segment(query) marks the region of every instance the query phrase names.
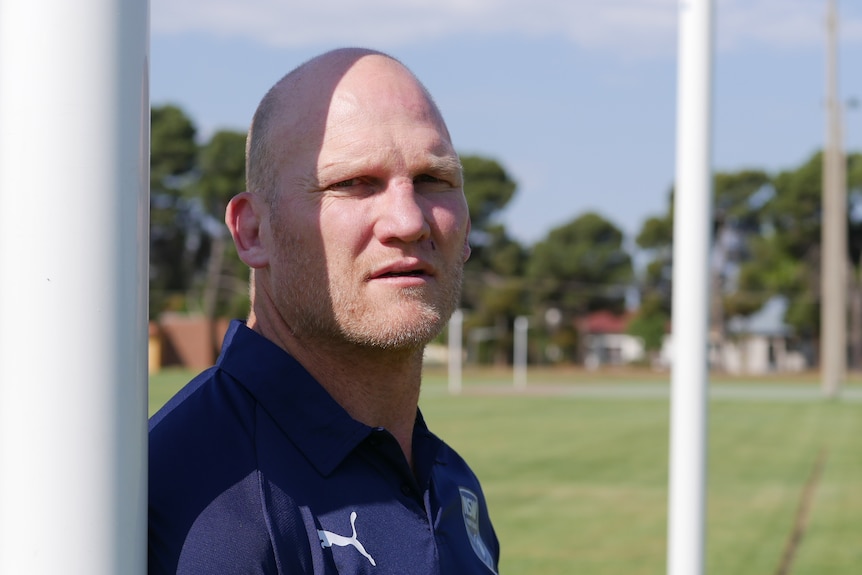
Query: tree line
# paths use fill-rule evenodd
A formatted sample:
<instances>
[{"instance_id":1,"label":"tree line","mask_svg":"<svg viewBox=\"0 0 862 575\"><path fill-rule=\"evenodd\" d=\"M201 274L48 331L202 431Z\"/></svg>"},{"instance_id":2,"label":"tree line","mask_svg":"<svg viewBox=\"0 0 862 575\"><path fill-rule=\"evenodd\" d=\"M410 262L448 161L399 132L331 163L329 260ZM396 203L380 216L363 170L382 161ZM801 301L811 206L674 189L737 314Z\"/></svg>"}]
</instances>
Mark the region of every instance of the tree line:
<instances>
[{"instance_id":1,"label":"tree line","mask_svg":"<svg viewBox=\"0 0 862 575\"><path fill-rule=\"evenodd\" d=\"M630 247L621 228L599 213L584 213L551 230L534 245L523 245L510 236L499 217L517 192L517 184L496 159L467 154L461 157L465 179L464 190L472 219L471 256L465 267L462 301L468 350L473 360L505 364L511 360L513 320L518 316L531 317L533 362L580 361L583 349L575 320L597 310L633 314L628 330L643 339L648 350L658 350L670 320L673 237L673 189L669 190L666 212L646 219ZM153 318L170 311L203 313L209 317L244 317L248 312L248 270L237 256L222 219L228 199L244 189L245 133L221 129L199 144L197 127L179 106L162 105L151 109L151 156L150 313ZM813 345L819 337L822 156L818 151L799 167L773 174L758 169L715 173L714 182L711 325L714 335L724 339L729 318L756 313L769 299L780 296L788 302L785 320L799 340ZM847 155L849 225L847 247L851 364L862 367L862 154ZM646 263L635 270L634 259Z\"/></svg>"}]
</instances>

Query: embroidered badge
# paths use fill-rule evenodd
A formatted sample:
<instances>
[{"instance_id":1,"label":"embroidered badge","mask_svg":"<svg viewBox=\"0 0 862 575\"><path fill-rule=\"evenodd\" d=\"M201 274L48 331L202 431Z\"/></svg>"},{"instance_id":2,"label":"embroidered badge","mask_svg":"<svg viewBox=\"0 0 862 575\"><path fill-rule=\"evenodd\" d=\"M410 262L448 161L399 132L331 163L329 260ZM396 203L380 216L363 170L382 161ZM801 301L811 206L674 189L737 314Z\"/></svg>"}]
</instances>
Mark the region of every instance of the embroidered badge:
<instances>
[{"instance_id":1,"label":"embroidered badge","mask_svg":"<svg viewBox=\"0 0 862 575\"><path fill-rule=\"evenodd\" d=\"M334 545L343 547L352 546L362 555L368 559L372 566L376 566L376 562L359 541L357 535L355 524L357 514L354 510L350 515L350 522L352 530L352 535L348 537L324 530L317 531L321 544L321 548L328 548Z\"/></svg>"},{"instance_id":2,"label":"embroidered badge","mask_svg":"<svg viewBox=\"0 0 862 575\"><path fill-rule=\"evenodd\" d=\"M462 505L462 512L469 541L474 551L480 560L496 575L496 571L493 558L481 537L479 527L480 505L478 498L472 491L463 487L459 487Z\"/></svg>"}]
</instances>

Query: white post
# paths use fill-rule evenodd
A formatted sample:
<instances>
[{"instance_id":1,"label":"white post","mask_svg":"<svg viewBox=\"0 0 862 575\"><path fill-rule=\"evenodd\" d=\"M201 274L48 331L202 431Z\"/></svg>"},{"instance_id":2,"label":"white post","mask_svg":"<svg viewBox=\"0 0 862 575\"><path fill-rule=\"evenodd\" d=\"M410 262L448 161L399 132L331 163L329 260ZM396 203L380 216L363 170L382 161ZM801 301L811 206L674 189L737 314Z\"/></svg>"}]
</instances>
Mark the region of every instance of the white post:
<instances>
[{"instance_id":1,"label":"white post","mask_svg":"<svg viewBox=\"0 0 862 575\"><path fill-rule=\"evenodd\" d=\"M704 572L708 376L707 365L709 292L708 288L711 223L711 129L713 0L681 0L679 21L676 179L674 229L672 327L674 345L672 379L667 573L671 575L698 575Z\"/></svg>"},{"instance_id":2,"label":"white post","mask_svg":"<svg viewBox=\"0 0 862 575\"><path fill-rule=\"evenodd\" d=\"M519 316L514 320L514 340L513 359L514 385L516 389L522 390L526 388L527 382L527 370L528 348L527 342L529 321L527 317Z\"/></svg>"},{"instance_id":3,"label":"white post","mask_svg":"<svg viewBox=\"0 0 862 575\"><path fill-rule=\"evenodd\" d=\"M146 478L149 98L148 94L149 0L0 0L0 275L0 573L54 574L69 573L142 575L146 569Z\"/></svg>"},{"instance_id":4,"label":"white post","mask_svg":"<svg viewBox=\"0 0 862 575\"><path fill-rule=\"evenodd\" d=\"M448 389L450 393L457 394L461 392L462 386L461 368L462 366L462 341L463 319L463 311L459 309L454 311L449 321L448 334Z\"/></svg>"},{"instance_id":5,"label":"white post","mask_svg":"<svg viewBox=\"0 0 862 575\"><path fill-rule=\"evenodd\" d=\"M821 308L820 359L821 383L824 394L829 397L837 397L846 377L847 359L847 269L848 265L847 248L847 184L842 137L842 110L838 88L838 14L835 0L829 0L827 4L827 71L826 78L827 136L823 156L822 226L821 235Z\"/></svg>"}]
</instances>

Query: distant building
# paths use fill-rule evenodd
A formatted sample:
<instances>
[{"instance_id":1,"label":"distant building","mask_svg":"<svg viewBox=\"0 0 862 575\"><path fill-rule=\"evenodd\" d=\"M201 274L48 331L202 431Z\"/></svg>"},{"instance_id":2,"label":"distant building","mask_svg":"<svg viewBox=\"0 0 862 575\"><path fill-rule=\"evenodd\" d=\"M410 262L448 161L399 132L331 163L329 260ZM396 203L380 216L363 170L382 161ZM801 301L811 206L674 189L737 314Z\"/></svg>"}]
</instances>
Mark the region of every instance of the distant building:
<instances>
[{"instance_id":1,"label":"distant building","mask_svg":"<svg viewBox=\"0 0 862 575\"><path fill-rule=\"evenodd\" d=\"M576 322L578 331L583 341L585 367L592 369L605 365L619 366L643 361L646 357L644 345L641 338L626 333L628 325L633 316L632 314L616 315L607 311L596 311L583 317Z\"/></svg>"},{"instance_id":2,"label":"distant building","mask_svg":"<svg viewBox=\"0 0 862 575\"><path fill-rule=\"evenodd\" d=\"M784 298L775 298L768 301L762 309L748 317L734 317L727 323L725 340L708 342L710 368L734 374L760 375L770 373L799 372L811 367L807 357L800 348L791 327L783 322L788 303ZM626 329L634 314L616 315L606 311L598 311L583 317L576 322L583 341L584 363L587 368L593 369L603 366L617 366L643 362L648 359L642 339L628 334ZM673 334L667 334L653 367L668 369L672 366L673 346Z\"/></svg>"},{"instance_id":3,"label":"distant building","mask_svg":"<svg viewBox=\"0 0 862 575\"><path fill-rule=\"evenodd\" d=\"M709 368L733 374L761 375L771 373L800 372L810 367L809 361L799 346L791 327L784 323L784 317L788 304L785 298L772 298L759 311L747 317L734 317L727 323L724 341L713 340L709 342ZM667 335L660 356L661 365L668 367L672 366L673 344L672 335Z\"/></svg>"},{"instance_id":4,"label":"distant building","mask_svg":"<svg viewBox=\"0 0 862 575\"><path fill-rule=\"evenodd\" d=\"M800 372L808 367L806 358L796 344L791 327L784 323L784 318L788 305L787 300L783 298L772 298L760 310L747 318L739 317L732 318L727 325L727 338L723 345L710 350L711 355L716 354L715 360L724 370L733 373L763 374L773 372Z\"/></svg>"}]
</instances>

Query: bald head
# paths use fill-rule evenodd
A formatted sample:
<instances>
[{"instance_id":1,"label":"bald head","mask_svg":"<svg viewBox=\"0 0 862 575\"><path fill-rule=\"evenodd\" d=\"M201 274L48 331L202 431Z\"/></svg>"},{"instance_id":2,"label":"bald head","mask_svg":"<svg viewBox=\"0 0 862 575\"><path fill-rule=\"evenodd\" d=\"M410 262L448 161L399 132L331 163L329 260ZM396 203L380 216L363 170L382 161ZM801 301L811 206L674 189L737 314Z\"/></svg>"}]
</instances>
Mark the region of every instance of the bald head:
<instances>
[{"instance_id":1,"label":"bald head","mask_svg":"<svg viewBox=\"0 0 862 575\"><path fill-rule=\"evenodd\" d=\"M462 266L469 254L469 215L463 189L460 162L440 113L424 87L404 65L383 53L349 48L327 53L307 62L280 80L265 96L254 117L248 140L247 191L232 198L225 217L241 259L253 269L252 314L249 325L270 324L262 329L289 343L304 338L380 348L414 352L438 332L458 302Z\"/></svg>"},{"instance_id":2,"label":"bald head","mask_svg":"<svg viewBox=\"0 0 862 575\"><path fill-rule=\"evenodd\" d=\"M321 147L328 117L332 114L332 106L344 104L339 96L357 86L379 87L382 95L385 89L421 90L430 113L448 139L448 132L439 110L428 92L415 76L395 58L377 51L358 48L344 48L327 52L308 61L287 74L273 86L263 98L253 118L247 142L246 174L248 191L263 195L271 203L277 196L279 167L285 162L291 162L299 152L306 152Z\"/></svg>"}]
</instances>

